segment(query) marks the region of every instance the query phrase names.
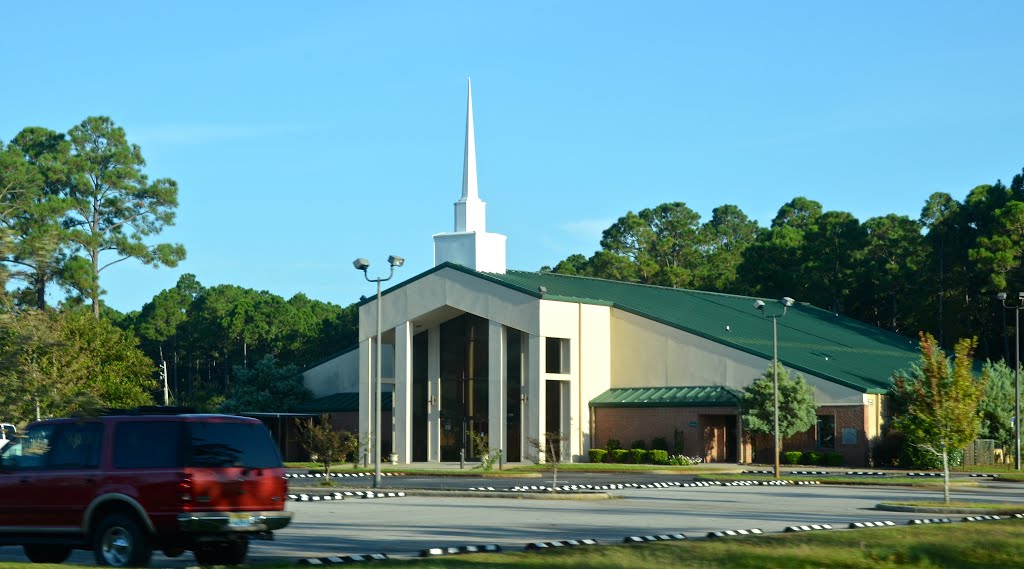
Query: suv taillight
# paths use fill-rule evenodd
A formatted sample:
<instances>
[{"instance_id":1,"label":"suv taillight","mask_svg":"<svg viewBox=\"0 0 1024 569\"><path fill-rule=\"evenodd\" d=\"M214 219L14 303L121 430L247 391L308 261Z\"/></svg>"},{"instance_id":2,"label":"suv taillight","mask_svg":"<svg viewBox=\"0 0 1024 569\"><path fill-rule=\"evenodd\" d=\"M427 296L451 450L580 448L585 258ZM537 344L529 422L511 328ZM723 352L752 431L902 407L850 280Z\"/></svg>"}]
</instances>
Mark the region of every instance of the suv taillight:
<instances>
[{"instance_id":1,"label":"suv taillight","mask_svg":"<svg viewBox=\"0 0 1024 569\"><path fill-rule=\"evenodd\" d=\"M192 479L187 476L179 481L177 491L178 498L181 503L187 506L192 504L194 496L193 495L193 490Z\"/></svg>"}]
</instances>

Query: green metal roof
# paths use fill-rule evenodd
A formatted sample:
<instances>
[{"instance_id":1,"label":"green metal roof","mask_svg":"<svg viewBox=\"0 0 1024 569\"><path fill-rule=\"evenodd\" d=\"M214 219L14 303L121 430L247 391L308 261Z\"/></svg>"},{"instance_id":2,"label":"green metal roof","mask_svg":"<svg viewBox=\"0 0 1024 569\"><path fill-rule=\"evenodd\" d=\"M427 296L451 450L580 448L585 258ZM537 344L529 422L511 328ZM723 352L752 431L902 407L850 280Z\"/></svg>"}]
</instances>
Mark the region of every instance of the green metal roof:
<instances>
[{"instance_id":1,"label":"green metal roof","mask_svg":"<svg viewBox=\"0 0 1024 569\"><path fill-rule=\"evenodd\" d=\"M770 360L772 356L772 322L751 306L756 297L751 297L654 286L542 272L509 271L505 274L481 273L454 264L443 264L435 269L448 267L482 277L539 298L610 306ZM804 303L797 303L778 321L778 342L779 358L786 366L865 393L886 393L892 384L891 374L919 360L917 341ZM765 299L769 311L782 309L776 300Z\"/></svg>"},{"instance_id":2,"label":"green metal roof","mask_svg":"<svg viewBox=\"0 0 1024 569\"><path fill-rule=\"evenodd\" d=\"M458 270L537 298L610 306L769 360L772 356L772 321L753 308L754 297L680 289L543 272L509 271L503 274L479 272L447 261L382 292L386 295L443 269ZM864 393L886 393L892 385L891 373L920 361L917 341L850 318L803 303L796 303L778 322L779 359L786 366ZM776 299L764 299L769 310L782 310Z\"/></svg>"},{"instance_id":3,"label":"green metal roof","mask_svg":"<svg viewBox=\"0 0 1024 569\"><path fill-rule=\"evenodd\" d=\"M739 394L723 386L682 386L680 387L633 388L612 388L590 401L590 407L607 407L733 407L739 404Z\"/></svg>"},{"instance_id":4,"label":"green metal roof","mask_svg":"<svg viewBox=\"0 0 1024 569\"><path fill-rule=\"evenodd\" d=\"M359 394L356 392L340 392L331 395L311 400L299 405L295 408L295 412L316 413L347 412L354 412L359 410ZM383 410L389 410L392 406L392 394L389 392L383 392L381 398Z\"/></svg>"}]
</instances>

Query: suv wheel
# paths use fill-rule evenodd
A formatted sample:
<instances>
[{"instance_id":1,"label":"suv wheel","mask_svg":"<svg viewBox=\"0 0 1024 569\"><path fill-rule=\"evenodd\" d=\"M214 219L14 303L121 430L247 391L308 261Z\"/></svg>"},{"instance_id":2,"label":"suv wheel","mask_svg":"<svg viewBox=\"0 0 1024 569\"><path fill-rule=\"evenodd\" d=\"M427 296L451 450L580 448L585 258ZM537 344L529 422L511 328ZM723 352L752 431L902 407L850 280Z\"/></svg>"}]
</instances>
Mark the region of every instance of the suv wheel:
<instances>
[{"instance_id":1,"label":"suv wheel","mask_svg":"<svg viewBox=\"0 0 1024 569\"><path fill-rule=\"evenodd\" d=\"M149 537L133 516L122 514L113 514L103 519L94 536L94 553L97 564L118 567L143 567L148 566L152 555L152 547Z\"/></svg>"},{"instance_id":2,"label":"suv wheel","mask_svg":"<svg viewBox=\"0 0 1024 569\"><path fill-rule=\"evenodd\" d=\"M27 544L22 546L26 556L32 563L45 563L58 564L64 562L69 556L71 552L71 547L51 545Z\"/></svg>"},{"instance_id":3,"label":"suv wheel","mask_svg":"<svg viewBox=\"0 0 1024 569\"><path fill-rule=\"evenodd\" d=\"M221 542L212 542L204 543L195 549L194 554L197 561L201 566L218 565L238 565L244 563L247 553L249 543L248 539L242 539L225 541Z\"/></svg>"}]
</instances>

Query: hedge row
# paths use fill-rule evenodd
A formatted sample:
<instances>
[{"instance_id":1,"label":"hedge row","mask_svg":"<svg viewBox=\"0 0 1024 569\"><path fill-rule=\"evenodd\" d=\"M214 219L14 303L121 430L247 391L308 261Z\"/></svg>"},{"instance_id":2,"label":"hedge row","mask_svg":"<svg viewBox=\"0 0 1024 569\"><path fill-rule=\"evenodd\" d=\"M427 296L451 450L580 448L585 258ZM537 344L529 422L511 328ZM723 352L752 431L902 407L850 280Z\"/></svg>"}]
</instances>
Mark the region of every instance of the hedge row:
<instances>
[{"instance_id":1,"label":"hedge row","mask_svg":"<svg viewBox=\"0 0 1024 569\"><path fill-rule=\"evenodd\" d=\"M670 458L668 452L664 450L647 450L638 448L628 449L614 449L610 451L599 448L589 450L589 458L591 463L599 463L603 462L612 463L647 464L666 465L670 464Z\"/></svg>"},{"instance_id":2,"label":"hedge row","mask_svg":"<svg viewBox=\"0 0 1024 569\"><path fill-rule=\"evenodd\" d=\"M781 461L787 464L794 465L807 465L830 466L843 466L844 460L842 453L832 452L802 451L788 451L781 453Z\"/></svg>"}]
</instances>

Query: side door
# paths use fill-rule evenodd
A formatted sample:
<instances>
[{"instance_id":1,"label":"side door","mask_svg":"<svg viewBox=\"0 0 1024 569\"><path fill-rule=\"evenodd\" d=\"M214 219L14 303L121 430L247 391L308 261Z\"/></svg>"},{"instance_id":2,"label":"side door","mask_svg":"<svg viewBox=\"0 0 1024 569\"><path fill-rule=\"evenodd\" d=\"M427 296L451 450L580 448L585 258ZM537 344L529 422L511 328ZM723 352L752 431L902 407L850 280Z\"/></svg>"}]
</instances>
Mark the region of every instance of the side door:
<instances>
[{"instance_id":1,"label":"side door","mask_svg":"<svg viewBox=\"0 0 1024 569\"><path fill-rule=\"evenodd\" d=\"M22 531L47 525L47 514L46 507L49 491L46 479L48 459L56 424L43 424L30 427L20 437L6 445L0 452L0 532Z\"/></svg>"},{"instance_id":2,"label":"side door","mask_svg":"<svg viewBox=\"0 0 1024 569\"><path fill-rule=\"evenodd\" d=\"M60 424L54 433L52 449L49 456L48 467L42 477L47 487L47 511L45 524L59 530L78 531L82 526L83 513L96 494L97 485L100 481L99 471L103 432L103 424L97 421L87 422L69 422Z\"/></svg>"}]
</instances>

